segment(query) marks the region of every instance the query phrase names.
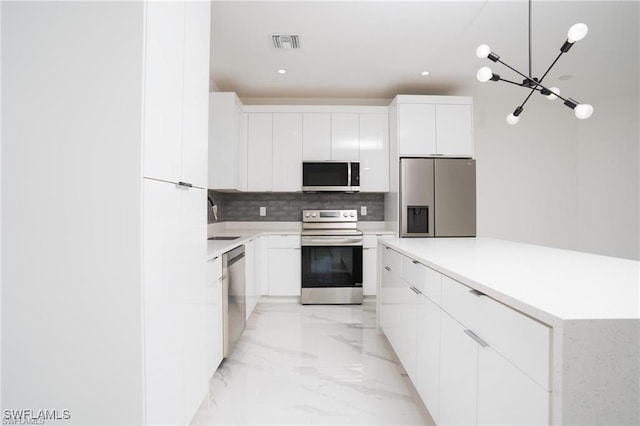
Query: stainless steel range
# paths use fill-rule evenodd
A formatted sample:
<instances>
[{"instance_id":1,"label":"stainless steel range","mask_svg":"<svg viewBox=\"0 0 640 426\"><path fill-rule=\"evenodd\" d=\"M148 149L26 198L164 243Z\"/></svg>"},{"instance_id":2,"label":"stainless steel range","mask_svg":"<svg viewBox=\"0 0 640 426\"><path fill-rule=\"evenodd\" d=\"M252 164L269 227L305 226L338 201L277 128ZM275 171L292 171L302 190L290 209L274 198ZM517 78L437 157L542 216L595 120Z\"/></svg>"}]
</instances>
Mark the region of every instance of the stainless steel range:
<instances>
[{"instance_id":1,"label":"stainless steel range","mask_svg":"<svg viewBox=\"0 0 640 426\"><path fill-rule=\"evenodd\" d=\"M363 296L362 277L363 235L357 228L357 210L304 210L301 235L302 271L302 279L301 300L302 304L361 304Z\"/></svg>"}]
</instances>

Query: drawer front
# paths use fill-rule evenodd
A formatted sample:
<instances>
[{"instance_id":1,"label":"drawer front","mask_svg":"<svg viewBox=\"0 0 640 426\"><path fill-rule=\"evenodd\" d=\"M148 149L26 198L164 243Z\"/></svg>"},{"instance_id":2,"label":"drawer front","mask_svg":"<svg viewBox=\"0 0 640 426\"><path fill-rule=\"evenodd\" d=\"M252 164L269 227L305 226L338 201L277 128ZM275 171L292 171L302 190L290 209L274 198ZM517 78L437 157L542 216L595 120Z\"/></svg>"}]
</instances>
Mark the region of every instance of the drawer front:
<instances>
[{"instance_id":1,"label":"drawer front","mask_svg":"<svg viewBox=\"0 0 640 426\"><path fill-rule=\"evenodd\" d=\"M269 235L269 248L300 248L300 235Z\"/></svg>"},{"instance_id":2,"label":"drawer front","mask_svg":"<svg viewBox=\"0 0 640 426\"><path fill-rule=\"evenodd\" d=\"M207 285L211 285L222 277L222 256L216 257L207 261L206 269Z\"/></svg>"},{"instance_id":3,"label":"drawer front","mask_svg":"<svg viewBox=\"0 0 640 426\"><path fill-rule=\"evenodd\" d=\"M402 278L411 286L415 287L434 303L439 306L441 305L442 287L442 274L410 258L403 256L402 265Z\"/></svg>"},{"instance_id":4,"label":"drawer front","mask_svg":"<svg viewBox=\"0 0 640 426\"><path fill-rule=\"evenodd\" d=\"M382 266L383 270L390 273L400 277L401 272L402 260L403 256L399 253L394 250L387 247L383 246L381 258L382 258Z\"/></svg>"},{"instance_id":5,"label":"drawer front","mask_svg":"<svg viewBox=\"0 0 640 426\"><path fill-rule=\"evenodd\" d=\"M546 390L550 390L550 363L551 341L551 328L509 307L486 296L480 296L478 300L482 317L477 328L479 334L486 337L487 342L498 352L517 366Z\"/></svg>"},{"instance_id":6,"label":"drawer front","mask_svg":"<svg viewBox=\"0 0 640 426\"><path fill-rule=\"evenodd\" d=\"M470 288L443 275L442 282L442 308L465 326L473 331L482 339L545 389L550 390L550 354L551 328L489 297L475 292Z\"/></svg>"},{"instance_id":7,"label":"drawer front","mask_svg":"<svg viewBox=\"0 0 640 426\"><path fill-rule=\"evenodd\" d=\"M403 255L402 262L401 275L404 280L411 286L416 288L422 292L424 292L426 277L426 267L417 261Z\"/></svg>"}]
</instances>

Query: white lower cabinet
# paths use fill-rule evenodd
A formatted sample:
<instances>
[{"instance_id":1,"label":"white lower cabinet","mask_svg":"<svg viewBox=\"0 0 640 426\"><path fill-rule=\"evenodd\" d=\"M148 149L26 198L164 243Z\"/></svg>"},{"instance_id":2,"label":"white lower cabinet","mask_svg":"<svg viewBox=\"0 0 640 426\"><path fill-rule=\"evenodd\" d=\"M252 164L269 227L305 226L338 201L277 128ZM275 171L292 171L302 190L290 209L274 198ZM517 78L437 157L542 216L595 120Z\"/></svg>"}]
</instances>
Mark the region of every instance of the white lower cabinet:
<instances>
[{"instance_id":1,"label":"white lower cabinet","mask_svg":"<svg viewBox=\"0 0 640 426\"><path fill-rule=\"evenodd\" d=\"M464 327L446 313L441 312L440 378L439 391L439 403L438 416L440 425L477 425L476 403L477 393L478 344L464 333Z\"/></svg>"},{"instance_id":2,"label":"white lower cabinet","mask_svg":"<svg viewBox=\"0 0 640 426\"><path fill-rule=\"evenodd\" d=\"M252 239L244 243L245 249L245 280L246 314L246 319L249 318L256 306L259 296L259 290L257 286L256 277L257 275L255 265L256 267L256 262L255 239Z\"/></svg>"},{"instance_id":3,"label":"white lower cabinet","mask_svg":"<svg viewBox=\"0 0 640 426\"><path fill-rule=\"evenodd\" d=\"M378 319L380 327L394 347L393 341L397 340L399 332L400 322L401 295L402 295L400 283L401 278L400 273L402 257L399 253L391 249L385 247L380 255L381 264L380 267L380 290L378 294Z\"/></svg>"},{"instance_id":4,"label":"white lower cabinet","mask_svg":"<svg viewBox=\"0 0 640 426\"><path fill-rule=\"evenodd\" d=\"M201 346L206 329L202 314L204 310L203 296L206 290L206 240L201 236L206 235L206 210L201 208L204 204L205 193L203 189L182 187L174 184L144 178L145 227L144 232L144 312L145 330L144 339L145 355L146 415L148 424L163 423L182 424L190 420L207 391L208 380Z\"/></svg>"},{"instance_id":5,"label":"white lower cabinet","mask_svg":"<svg viewBox=\"0 0 640 426\"><path fill-rule=\"evenodd\" d=\"M395 351L430 413L438 425L549 425L550 384L549 380L550 328L479 292L457 282L424 265L384 246L380 268L381 280L379 299L379 324Z\"/></svg>"},{"instance_id":6,"label":"white lower cabinet","mask_svg":"<svg viewBox=\"0 0 640 426\"><path fill-rule=\"evenodd\" d=\"M268 295L273 296L301 296L301 260L300 235L272 235L267 238L269 238L269 274Z\"/></svg>"},{"instance_id":7,"label":"white lower cabinet","mask_svg":"<svg viewBox=\"0 0 640 426\"><path fill-rule=\"evenodd\" d=\"M373 235L364 235L363 242L363 294L366 296L376 295L377 291L377 254L378 256L377 243L378 239L383 238L391 238L393 234L377 234Z\"/></svg>"},{"instance_id":8,"label":"white lower cabinet","mask_svg":"<svg viewBox=\"0 0 640 426\"><path fill-rule=\"evenodd\" d=\"M266 237L259 236L245 243L246 287L246 320L250 317L257 305L263 292L263 281L267 280L268 263L268 253L264 248L266 245Z\"/></svg>"},{"instance_id":9,"label":"white lower cabinet","mask_svg":"<svg viewBox=\"0 0 640 426\"><path fill-rule=\"evenodd\" d=\"M439 307L426 297L422 296L421 304L418 306L416 318L417 326L416 343L416 364L414 385L425 404L429 409L431 415L435 422L439 422L439 393L440 371L440 361L441 311Z\"/></svg>"},{"instance_id":10,"label":"white lower cabinet","mask_svg":"<svg viewBox=\"0 0 640 426\"><path fill-rule=\"evenodd\" d=\"M532 380L520 370L491 347L479 347L478 370L477 424L482 425L549 425L549 406L550 394Z\"/></svg>"},{"instance_id":11,"label":"white lower cabinet","mask_svg":"<svg viewBox=\"0 0 640 426\"><path fill-rule=\"evenodd\" d=\"M376 279L377 275L376 271L377 257L377 249L369 247L363 247L363 294L365 296L376 295Z\"/></svg>"},{"instance_id":12,"label":"white lower cabinet","mask_svg":"<svg viewBox=\"0 0 640 426\"><path fill-rule=\"evenodd\" d=\"M269 295L269 243L268 236L261 236L255 239L255 252L256 256L255 261L255 268L256 288L259 295Z\"/></svg>"}]
</instances>

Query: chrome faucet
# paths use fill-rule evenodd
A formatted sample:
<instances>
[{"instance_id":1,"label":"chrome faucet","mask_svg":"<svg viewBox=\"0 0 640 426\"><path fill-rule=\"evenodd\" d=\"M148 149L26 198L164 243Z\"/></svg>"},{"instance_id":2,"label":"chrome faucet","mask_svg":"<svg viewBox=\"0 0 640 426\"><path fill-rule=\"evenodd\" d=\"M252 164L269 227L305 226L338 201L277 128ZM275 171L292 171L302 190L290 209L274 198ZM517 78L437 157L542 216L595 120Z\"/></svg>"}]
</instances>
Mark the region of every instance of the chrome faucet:
<instances>
[{"instance_id":1,"label":"chrome faucet","mask_svg":"<svg viewBox=\"0 0 640 426\"><path fill-rule=\"evenodd\" d=\"M218 206L214 204L212 199L209 197L207 197L209 202L211 205L214 218L214 220L218 220L217 212Z\"/></svg>"}]
</instances>

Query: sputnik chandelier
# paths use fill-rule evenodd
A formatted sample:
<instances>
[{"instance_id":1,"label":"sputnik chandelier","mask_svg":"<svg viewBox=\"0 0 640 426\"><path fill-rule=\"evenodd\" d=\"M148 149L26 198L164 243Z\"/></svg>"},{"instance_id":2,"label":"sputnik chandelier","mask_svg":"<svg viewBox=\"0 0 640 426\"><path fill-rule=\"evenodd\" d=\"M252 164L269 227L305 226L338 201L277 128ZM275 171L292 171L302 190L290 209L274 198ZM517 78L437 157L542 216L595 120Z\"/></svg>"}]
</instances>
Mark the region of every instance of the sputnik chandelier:
<instances>
[{"instance_id":1,"label":"sputnik chandelier","mask_svg":"<svg viewBox=\"0 0 640 426\"><path fill-rule=\"evenodd\" d=\"M555 87L547 88L541 84L544 79L563 54L568 52L575 42L581 40L587 35L588 29L587 25L580 23L573 25L568 32L568 37L560 49L560 53L542 76L540 79L532 77L531 62L531 0L529 0L529 27L528 31L529 41L529 74L528 76L510 66L501 60L499 55L491 51L490 47L485 44L480 45L476 51L477 57L482 59L487 58L494 62L500 63L524 78L524 80L520 83L502 78L500 75L496 74L488 67L483 67L479 69L476 75L479 82L496 81L502 81L531 90L523 102L510 114L506 118L507 123L514 125L518 123L520 114L522 113L524 106L530 98L534 92L538 91L548 99L553 100L559 98L564 101L564 105L574 110L575 116L580 119L585 119L590 117L593 112L593 107L588 104L582 104L571 98L565 98L561 96L559 88Z\"/></svg>"}]
</instances>

